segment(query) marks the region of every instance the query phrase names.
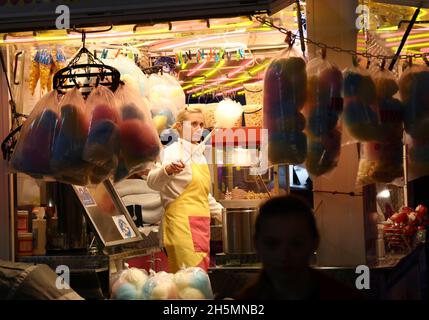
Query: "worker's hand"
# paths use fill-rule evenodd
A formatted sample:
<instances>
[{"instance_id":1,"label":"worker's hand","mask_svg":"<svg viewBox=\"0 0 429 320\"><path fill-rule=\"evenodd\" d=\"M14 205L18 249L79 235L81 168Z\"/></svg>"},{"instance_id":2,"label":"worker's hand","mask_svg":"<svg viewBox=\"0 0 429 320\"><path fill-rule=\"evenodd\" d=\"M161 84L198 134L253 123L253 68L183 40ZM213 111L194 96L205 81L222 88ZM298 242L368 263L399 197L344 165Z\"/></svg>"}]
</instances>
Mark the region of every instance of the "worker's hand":
<instances>
[{"instance_id":1,"label":"worker's hand","mask_svg":"<svg viewBox=\"0 0 429 320\"><path fill-rule=\"evenodd\" d=\"M181 160L177 162L174 162L170 164L165 167L165 171L166 171L168 175L177 174L181 172L182 172L185 167L185 164Z\"/></svg>"}]
</instances>

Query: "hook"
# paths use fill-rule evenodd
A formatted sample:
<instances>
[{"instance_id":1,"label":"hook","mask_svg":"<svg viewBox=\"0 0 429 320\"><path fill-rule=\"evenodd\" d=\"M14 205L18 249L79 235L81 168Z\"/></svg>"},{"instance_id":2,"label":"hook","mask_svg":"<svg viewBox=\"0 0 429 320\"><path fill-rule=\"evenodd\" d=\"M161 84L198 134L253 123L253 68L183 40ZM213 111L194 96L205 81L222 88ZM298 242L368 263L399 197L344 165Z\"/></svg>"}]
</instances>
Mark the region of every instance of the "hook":
<instances>
[{"instance_id":1,"label":"hook","mask_svg":"<svg viewBox=\"0 0 429 320\"><path fill-rule=\"evenodd\" d=\"M321 48L320 53L323 60L327 59L326 58L327 53L327 49L325 48Z\"/></svg>"},{"instance_id":2,"label":"hook","mask_svg":"<svg viewBox=\"0 0 429 320\"><path fill-rule=\"evenodd\" d=\"M294 39L293 35L291 31L288 31L286 36L285 41L289 46L290 47L292 47L295 41L295 37Z\"/></svg>"},{"instance_id":3,"label":"hook","mask_svg":"<svg viewBox=\"0 0 429 320\"><path fill-rule=\"evenodd\" d=\"M357 67L359 64L359 60L357 56L355 55L353 55L352 58L352 62L354 67Z\"/></svg>"},{"instance_id":4,"label":"hook","mask_svg":"<svg viewBox=\"0 0 429 320\"><path fill-rule=\"evenodd\" d=\"M383 58L380 66L380 70L384 71L383 70L385 69L386 59L387 58Z\"/></svg>"},{"instance_id":5,"label":"hook","mask_svg":"<svg viewBox=\"0 0 429 320\"><path fill-rule=\"evenodd\" d=\"M83 48L85 48L86 37L86 33L84 29L82 32L82 40Z\"/></svg>"}]
</instances>

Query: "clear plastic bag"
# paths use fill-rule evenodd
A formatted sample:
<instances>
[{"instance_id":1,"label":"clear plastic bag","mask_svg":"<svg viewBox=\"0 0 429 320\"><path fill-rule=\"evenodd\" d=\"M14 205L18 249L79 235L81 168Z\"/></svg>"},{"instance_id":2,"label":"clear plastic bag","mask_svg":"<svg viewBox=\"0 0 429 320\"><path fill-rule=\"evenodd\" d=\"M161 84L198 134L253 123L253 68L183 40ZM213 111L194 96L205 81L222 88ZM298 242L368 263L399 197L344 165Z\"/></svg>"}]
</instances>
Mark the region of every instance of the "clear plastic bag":
<instances>
[{"instance_id":1,"label":"clear plastic bag","mask_svg":"<svg viewBox=\"0 0 429 320\"><path fill-rule=\"evenodd\" d=\"M402 101L404 105L404 123L406 132L413 138L420 140L429 139L429 68L421 65L413 65L402 74L399 81L399 90Z\"/></svg>"},{"instance_id":2,"label":"clear plastic bag","mask_svg":"<svg viewBox=\"0 0 429 320\"><path fill-rule=\"evenodd\" d=\"M202 269L198 267L191 267L178 271L174 276L174 281L177 287L178 295L180 299L188 300L213 299L213 292L211 286L210 279L207 273Z\"/></svg>"},{"instance_id":3,"label":"clear plastic bag","mask_svg":"<svg viewBox=\"0 0 429 320\"><path fill-rule=\"evenodd\" d=\"M157 159L160 151L161 144L156 130L153 124L149 110L141 96L131 87L126 85L122 85L116 90L115 95L116 102L119 108L121 120L119 128L120 136L120 159L119 164L114 176L114 181L117 182L134 173L145 169L149 163Z\"/></svg>"},{"instance_id":4,"label":"clear plastic bag","mask_svg":"<svg viewBox=\"0 0 429 320\"><path fill-rule=\"evenodd\" d=\"M392 183L394 180L403 176L403 146L402 141L395 141L393 142L366 142L361 144L361 158L359 162L359 166L357 178L357 185L365 185L375 183Z\"/></svg>"},{"instance_id":5,"label":"clear plastic bag","mask_svg":"<svg viewBox=\"0 0 429 320\"><path fill-rule=\"evenodd\" d=\"M379 119L377 109L377 99L376 86L371 76L363 68L355 67L344 71L344 100L343 121L350 135L359 141L376 141L380 135Z\"/></svg>"},{"instance_id":6,"label":"clear plastic bag","mask_svg":"<svg viewBox=\"0 0 429 320\"><path fill-rule=\"evenodd\" d=\"M126 81L135 86L136 89L139 90L141 96L145 97L149 95L149 79L135 63L130 59L122 55L120 55L114 59L101 59L105 64L111 66L115 68L120 72L121 76L121 80Z\"/></svg>"},{"instance_id":7,"label":"clear plastic bag","mask_svg":"<svg viewBox=\"0 0 429 320\"><path fill-rule=\"evenodd\" d=\"M342 91L343 81L342 72L333 64L328 61L324 58L314 58L307 65L307 99L304 111L306 117L308 142L307 158L305 164L309 173L315 176L319 176L329 172L337 166L341 148L341 127L339 124L339 118L343 108Z\"/></svg>"},{"instance_id":8,"label":"clear plastic bag","mask_svg":"<svg viewBox=\"0 0 429 320\"><path fill-rule=\"evenodd\" d=\"M152 270L151 275L142 288L142 292L141 296L143 300L161 300L178 299L178 294L176 285L174 281L174 275L163 271L162 271L155 274Z\"/></svg>"},{"instance_id":9,"label":"clear plastic bag","mask_svg":"<svg viewBox=\"0 0 429 320\"><path fill-rule=\"evenodd\" d=\"M288 49L271 62L266 71L264 81L264 101L263 116L264 128L268 129L269 149L268 147L269 159L273 164L285 163L292 164L299 164L304 162L307 152L307 138L303 131L305 128L305 119L301 111L304 106L306 98L306 84L307 80L305 60L295 53L294 49Z\"/></svg>"},{"instance_id":10,"label":"clear plastic bag","mask_svg":"<svg viewBox=\"0 0 429 320\"><path fill-rule=\"evenodd\" d=\"M120 134L119 130L120 118L113 93L107 88L103 86L98 86L90 94L86 102L86 107L89 120L89 127L88 136L83 155L83 159L93 165L90 175L90 182L94 184L98 184L110 176L117 169L120 149Z\"/></svg>"},{"instance_id":11,"label":"clear plastic bag","mask_svg":"<svg viewBox=\"0 0 429 320\"><path fill-rule=\"evenodd\" d=\"M149 84L150 90L149 95L150 109L153 115L155 116L161 112L161 111L170 110L174 118L176 117L178 111L185 107L186 100L184 91L177 80L173 77L167 74L160 75L158 74L152 74L149 78Z\"/></svg>"},{"instance_id":12,"label":"clear plastic bag","mask_svg":"<svg viewBox=\"0 0 429 320\"><path fill-rule=\"evenodd\" d=\"M56 91L51 91L44 95L36 105L23 125L16 147L11 159L11 170L15 172L20 172L25 173L37 179L41 179L47 176L52 177L54 173L52 169L50 160L55 133L59 118L58 109L59 99Z\"/></svg>"},{"instance_id":13,"label":"clear plastic bag","mask_svg":"<svg viewBox=\"0 0 429 320\"><path fill-rule=\"evenodd\" d=\"M383 142L388 142L401 141L403 137L403 106L402 102L394 97L399 89L396 79L393 73L387 70L379 70L373 77L375 83L377 95L377 105L379 132L378 138L375 140Z\"/></svg>"},{"instance_id":14,"label":"clear plastic bag","mask_svg":"<svg viewBox=\"0 0 429 320\"><path fill-rule=\"evenodd\" d=\"M79 90L76 88L67 93L62 99L60 103L60 120L58 124L52 150L51 159L51 164L55 174L55 178L59 181L72 184L81 185L86 185L88 182L88 174L91 167L89 163L83 160L83 153L87 139L88 133L89 123L85 108L85 102Z\"/></svg>"}]
</instances>

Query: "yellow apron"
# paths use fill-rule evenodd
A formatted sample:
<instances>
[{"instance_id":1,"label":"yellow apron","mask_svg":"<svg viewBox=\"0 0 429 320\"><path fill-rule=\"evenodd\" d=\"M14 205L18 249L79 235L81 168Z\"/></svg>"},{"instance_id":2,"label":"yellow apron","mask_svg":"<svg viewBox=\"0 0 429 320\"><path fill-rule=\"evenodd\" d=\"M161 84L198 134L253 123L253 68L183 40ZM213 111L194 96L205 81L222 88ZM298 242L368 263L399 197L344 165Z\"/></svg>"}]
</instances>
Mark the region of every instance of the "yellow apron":
<instances>
[{"instance_id":1,"label":"yellow apron","mask_svg":"<svg viewBox=\"0 0 429 320\"><path fill-rule=\"evenodd\" d=\"M210 214L208 198L210 183L210 173L207 164L191 164L192 170L192 179L181 195L167 206L166 211L163 217L163 243L168 257L169 273L176 273L182 266L189 267L200 267L207 271L210 259Z\"/></svg>"}]
</instances>

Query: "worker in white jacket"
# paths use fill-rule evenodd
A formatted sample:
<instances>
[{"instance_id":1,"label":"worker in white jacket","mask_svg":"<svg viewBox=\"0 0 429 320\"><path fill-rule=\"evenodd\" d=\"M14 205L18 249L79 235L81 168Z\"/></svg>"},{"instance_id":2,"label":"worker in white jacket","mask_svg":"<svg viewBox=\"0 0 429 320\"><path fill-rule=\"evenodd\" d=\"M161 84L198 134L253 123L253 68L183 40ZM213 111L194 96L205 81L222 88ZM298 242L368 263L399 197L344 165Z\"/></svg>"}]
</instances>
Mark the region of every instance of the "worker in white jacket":
<instances>
[{"instance_id":1,"label":"worker in white jacket","mask_svg":"<svg viewBox=\"0 0 429 320\"><path fill-rule=\"evenodd\" d=\"M187 107L178 113L175 128L179 133L180 139L164 149L161 155L162 164L150 171L147 178L148 186L153 189L160 191L162 203L165 209L162 224L163 244L168 256L169 272L177 272L180 268L198 266L206 270L208 269L210 260L210 217L220 218L223 207L210 195L210 174L206 159L203 153L204 149L199 145L204 127L204 118L200 109Z\"/></svg>"}]
</instances>

